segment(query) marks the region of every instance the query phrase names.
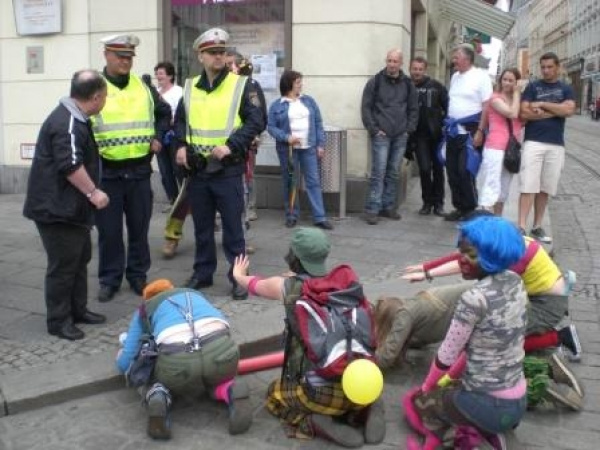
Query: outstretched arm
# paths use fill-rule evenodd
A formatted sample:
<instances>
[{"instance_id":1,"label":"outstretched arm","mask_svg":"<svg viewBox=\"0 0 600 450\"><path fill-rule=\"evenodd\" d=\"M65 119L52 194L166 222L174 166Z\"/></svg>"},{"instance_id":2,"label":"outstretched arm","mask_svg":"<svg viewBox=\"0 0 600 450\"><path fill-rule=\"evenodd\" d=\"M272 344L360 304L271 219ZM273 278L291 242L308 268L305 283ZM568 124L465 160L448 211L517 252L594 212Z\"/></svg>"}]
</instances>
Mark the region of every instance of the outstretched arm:
<instances>
[{"instance_id":1,"label":"outstretched arm","mask_svg":"<svg viewBox=\"0 0 600 450\"><path fill-rule=\"evenodd\" d=\"M283 286L285 278L280 276L276 276L264 279L254 276L249 276L248 274L249 261L248 257L244 255L240 255L235 258L233 269L233 275L237 283L243 287L249 290L250 294L257 295L269 299L283 301Z\"/></svg>"}]
</instances>

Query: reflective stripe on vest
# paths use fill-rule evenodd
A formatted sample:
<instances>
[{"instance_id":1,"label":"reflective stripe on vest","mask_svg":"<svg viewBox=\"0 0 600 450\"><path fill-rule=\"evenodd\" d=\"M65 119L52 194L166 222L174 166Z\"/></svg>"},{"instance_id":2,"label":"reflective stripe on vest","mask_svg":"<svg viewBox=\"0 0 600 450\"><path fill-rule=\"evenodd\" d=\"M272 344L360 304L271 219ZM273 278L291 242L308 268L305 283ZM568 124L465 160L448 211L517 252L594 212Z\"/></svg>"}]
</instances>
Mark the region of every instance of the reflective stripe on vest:
<instances>
[{"instance_id":1,"label":"reflective stripe on vest","mask_svg":"<svg viewBox=\"0 0 600 450\"><path fill-rule=\"evenodd\" d=\"M114 161L140 158L146 156L150 151L150 143L155 134L154 125L154 102L147 86L135 74L130 74L129 84L122 90L107 81L108 93L105 107L100 114L92 118L93 129L101 156L105 159Z\"/></svg>"},{"instance_id":2,"label":"reflective stripe on vest","mask_svg":"<svg viewBox=\"0 0 600 450\"><path fill-rule=\"evenodd\" d=\"M244 87L247 78L229 73L217 88L209 93L204 90L195 88L200 78L186 79L184 91L184 100L188 129L188 143L194 151L205 155L211 152L213 146L224 145L233 131L242 124L239 114Z\"/></svg>"}]
</instances>

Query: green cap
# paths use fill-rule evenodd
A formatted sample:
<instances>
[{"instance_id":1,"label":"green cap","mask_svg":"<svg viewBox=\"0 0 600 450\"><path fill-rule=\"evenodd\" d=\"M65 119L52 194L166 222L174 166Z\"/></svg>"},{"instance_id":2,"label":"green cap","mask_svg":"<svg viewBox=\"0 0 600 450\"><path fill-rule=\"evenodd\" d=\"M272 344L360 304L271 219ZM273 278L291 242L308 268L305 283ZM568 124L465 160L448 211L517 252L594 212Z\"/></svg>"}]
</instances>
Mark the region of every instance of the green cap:
<instances>
[{"instance_id":1,"label":"green cap","mask_svg":"<svg viewBox=\"0 0 600 450\"><path fill-rule=\"evenodd\" d=\"M294 232L290 246L294 254L300 261L305 270L311 275L316 276L323 276L327 274L325 265L325 261L329 253L331 246L326 234L318 228L301 227Z\"/></svg>"}]
</instances>

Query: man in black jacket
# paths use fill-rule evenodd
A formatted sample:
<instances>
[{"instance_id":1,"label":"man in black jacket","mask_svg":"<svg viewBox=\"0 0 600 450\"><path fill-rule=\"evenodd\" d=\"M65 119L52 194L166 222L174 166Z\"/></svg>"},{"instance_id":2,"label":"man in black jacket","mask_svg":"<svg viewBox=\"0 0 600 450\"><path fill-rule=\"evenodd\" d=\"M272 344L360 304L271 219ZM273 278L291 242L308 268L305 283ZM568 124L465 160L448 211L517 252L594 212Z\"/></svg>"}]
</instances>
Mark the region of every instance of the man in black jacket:
<instances>
[{"instance_id":1,"label":"man in black jacket","mask_svg":"<svg viewBox=\"0 0 600 450\"><path fill-rule=\"evenodd\" d=\"M229 34L220 28L212 28L201 34L192 45L204 69L201 75L186 82L183 98L176 111L175 128L178 149L176 155L176 162L194 172L189 181L188 191L195 231L196 248L193 272L185 287L195 289L207 288L213 284L213 275L217 267L216 244L214 234L216 212L220 212L223 230L222 245L229 264L228 278L232 285L232 299L237 300L247 299L247 290L236 283L232 275L232 267L235 257L245 253L245 242L242 221L244 207L243 180L246 152L253 140L264 128L264 119L261 110L252 102L250 84L246 78L230 73L226 65L225 55Z\"/></svg>"},{"instance_id":2,"label":"man in black jacket","mask_svg":"<svg viewBox=\"0 0 600 450\"><path fill-rule=\"evenodd\" d=\"M363 92L361 114L363 123L371 138L371 147L372 165L368 198L365 206L366 222L372 225L378 224L378 217L385 217L395 220L400 220L401 216L394 208L396 203L399 169L406 147L408 133L415 131L418 118L418 108L416 91L409 78L402 72L402 52L396 48L387 52L386 67L368 81Z\"/></svg>"},{"instance_id":3,"label":"man in black jacket","mask_svg":"<svg viewBox=\"0 0 600 450\"><path fill-rule=\"evenodd\" d=\"M432 211L437 216L444 216L444 187L445 183L444 168L437 157L437 148L440 141L444 119L447 113L448 105L448 92L443 85L427 76L427 60L422 57L416 57L410 63L410 75L418 94L419 116L416 132L411 135L408 146L416 158L419 170L421 184L423 205L418 214L429 215Z\"/></svg>"},{"instance_id":4,"label":"man in black jacket","mask_svg":"<svg viewBox=\"0 0 600 450\"><path fill-rule=\"evenodd\" d=\"M100 173L98 148L90 124L89 117L99 113L104 106L107 95L106 82L98 72L91 70L83 70L75 73L72 79L70 97L65 97L44 122L39 133L31 169L23 214L35 222L47 254L48 264L45 280L45 299L47 310L47 328L49 333L68 340L82 339L84 334L74 323L98 324L106 322L104 316L91 312L87 308L87 265L91 258L91 242L90 231L93 224L94 210L105 208L109 202L108 196L98 186Z\"/></svg>"}]
</instances>

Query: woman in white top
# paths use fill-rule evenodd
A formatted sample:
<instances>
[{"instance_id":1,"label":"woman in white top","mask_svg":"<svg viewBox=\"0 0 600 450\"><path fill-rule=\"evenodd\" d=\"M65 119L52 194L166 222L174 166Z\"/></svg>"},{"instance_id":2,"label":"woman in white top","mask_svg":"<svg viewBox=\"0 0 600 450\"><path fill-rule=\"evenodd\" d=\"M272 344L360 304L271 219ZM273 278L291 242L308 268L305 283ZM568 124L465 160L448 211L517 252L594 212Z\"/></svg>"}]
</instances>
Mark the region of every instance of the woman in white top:
<instances>
[{"instance_id":1,"label":"woman in white top","mask_svg":"<svg viewBox=\"0 0 600 450\"><path fill-rule=\"evenodd\" d=\"M176 167L171 146L171 142L173 135L172 131L169 131L163 140L163 150L157 154L157 161L161 177L161 181L169 202L173 204L178 194L178 185L176 179ZM182 88L174 84L175 76L175 69L172 63L168 62L160 62L155 66L154 71L158 86L158 91L162 99L170 105L172 113L171 125L173 124L173 120L176 108L183 94Z\"/></svg>"},{"instance_id":2,"label":"woman in white top","mask_svg":"<svg viewBox=\"0 0 600 450\"><path fill-rule=\"evenodd\" d=\"M276 146L282 174L286 227L291 228L297 224L299 213L299 202L294 198L290 198L290 193L297 189L299 180L294 180L294 169L299 167L303 175L306 191L312 210L314 225L320 228L329 230L334 228L327 219L323 203L322 190L320 181L319 162L324 153L325 136L320 111L315 101L312 97L302 94L302 74L295 71L287 70L281 75L280 86L281 98L273 102L269 108L267 129L269 133L276 141ZM288 161L291 152L292 161Z\"/></svg>"}]
</instances>

